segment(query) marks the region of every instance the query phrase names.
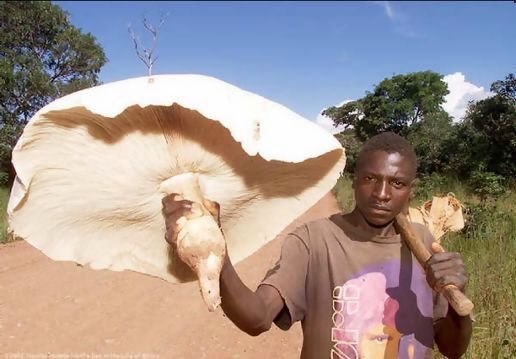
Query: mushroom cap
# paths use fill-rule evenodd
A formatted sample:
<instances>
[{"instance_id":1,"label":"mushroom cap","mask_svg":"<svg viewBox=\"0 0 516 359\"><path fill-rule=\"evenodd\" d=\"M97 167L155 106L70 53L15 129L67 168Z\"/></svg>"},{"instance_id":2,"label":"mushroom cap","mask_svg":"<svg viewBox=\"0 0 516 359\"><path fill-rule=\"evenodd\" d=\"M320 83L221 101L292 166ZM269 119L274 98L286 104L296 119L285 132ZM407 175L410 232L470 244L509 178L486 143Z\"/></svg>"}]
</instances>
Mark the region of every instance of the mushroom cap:
<instances>
[{"instance_id":1,"label":"mushroom cap","mask_svg":"<svg viewBox=\"0 0 516 359\"><path fill-rule=\"evenodd\" d=\"M345 152L335 137L318 126L279 104L214 78L200 75L159 75L115 82L79 91L54 101L37 112L29 122L13 151L13 162L17 175L8 204L9 229L53 259L72 261L98 269L131 270L159 277L172 282L181 282L193 279L171 254L164 237L165 229L161 200L164 195L159 189L161 183L172 177L189 172L198 174L199 184L205 197L220 204L222 225L230 257L236 264L273 239L279 232L314 204L334 186L345 165Z\"/></svg>"}]
</instances>

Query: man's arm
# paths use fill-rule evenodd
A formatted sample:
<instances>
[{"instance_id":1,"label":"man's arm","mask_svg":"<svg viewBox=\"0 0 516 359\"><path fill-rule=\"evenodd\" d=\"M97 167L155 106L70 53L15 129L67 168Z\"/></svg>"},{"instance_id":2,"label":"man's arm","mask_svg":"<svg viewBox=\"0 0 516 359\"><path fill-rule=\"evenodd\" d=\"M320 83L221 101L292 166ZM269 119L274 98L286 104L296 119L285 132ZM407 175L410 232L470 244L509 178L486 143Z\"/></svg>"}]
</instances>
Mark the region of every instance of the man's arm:
<instances>
[{"instance_id":1,"label":"man's arm","mask_svg":"<svg viewBox=\"0 0 516 359\"><path fill-rule=\"evenodd\" d=\"M241 280L235 270L228 256L226 257L220 278L220 286L222 302L221 307L229 319L240 329L250 335L256 336L270 329L273 321L283 308L285 304L279 293L274 287L267 285L262 285L254 292L247 287Z\"/></svg>"},{"instance_id":2,"label":"man's arm","mask_svg":"<svg viewBox=\"0 0 516 359\"><path fill-rule=\"evenodd\" d=\"M434 325L434 338L440 352L447 357L452 359L459 358L465 353L469 344L472 333L472 321L470 316L459 316L449 304L446 317L438 320ZM467 281L467 278L462 260L459 253L445 253L443 248L438 243L433 243L432 248L433 254L426 264L426 274L429 285L437 291L445 285L452 284L456 286L463 292Z\"/></svg>"},{"instance_id":3,"label":"man's arm","mask_svg":"<svg viewBox=\"0 0 516 359\"><path fill-rule=\"evenodd\" d=\"M451 306L449 306L447 316L437 321L434 325L435 334L434 338L440 352L447 357L451 359L460 358L466 351L469 344L472 333L472 321L469 315L467 316L459 316Z\"/></svg>"}]
</instances>

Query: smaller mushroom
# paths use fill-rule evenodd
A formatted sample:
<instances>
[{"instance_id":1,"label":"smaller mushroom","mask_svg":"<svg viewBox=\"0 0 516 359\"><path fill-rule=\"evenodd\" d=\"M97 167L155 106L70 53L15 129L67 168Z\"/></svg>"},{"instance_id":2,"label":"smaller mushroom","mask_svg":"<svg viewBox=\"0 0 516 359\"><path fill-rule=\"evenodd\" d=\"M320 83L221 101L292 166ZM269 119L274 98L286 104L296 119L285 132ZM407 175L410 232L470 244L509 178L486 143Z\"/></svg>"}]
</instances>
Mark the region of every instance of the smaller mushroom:
<instances>
[{"instance_id":1,"label":"smaller mushroom","mask_svg":"<svg viewBox=\"0 0 516 359\"><path fill-rule=\"evenodd\" d=\"M459 231L464 228L464 220L462 210L462 205L454 195L453 193L450 193L442 197L433 196L432 200L427 201L417 208L409 208L409 217L412 222L419 223L426 226L432 234L436 241L440 242L441 237L450 231L455 232Z\"/></svg>"}]
</instances>

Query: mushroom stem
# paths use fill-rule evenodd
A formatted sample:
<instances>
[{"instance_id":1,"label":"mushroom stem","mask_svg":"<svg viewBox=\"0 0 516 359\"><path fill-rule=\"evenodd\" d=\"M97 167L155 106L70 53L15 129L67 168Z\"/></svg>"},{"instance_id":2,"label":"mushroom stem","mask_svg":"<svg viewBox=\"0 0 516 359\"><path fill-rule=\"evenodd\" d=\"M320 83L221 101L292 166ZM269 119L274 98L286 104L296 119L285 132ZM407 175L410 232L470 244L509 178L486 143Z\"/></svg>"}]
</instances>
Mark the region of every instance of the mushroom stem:
<instances>
[{"instance_id":1,"label":"mushroom stem","mask_svg":"<svg viewBox=\"0 0 516 359\"><path fill-rule=\"evenodd\" d=\"M189 266L197 275L201 289L202 296L210 311L214 311L220 305L220 291L219 280L226 249L225 240L214 218L203 204L203 195L198 182L198 174L190 173L185 173L166 180L160 186L161 192L181 194L184 198L196 202L200 210L194 212L194 216L179 218L181 222L177 240L177 251L179 258Z\"/></svg>"},{"instance_id":2,"label":"mushroom stem","mask_svg":"<svg viewBox=\"0 0 516 359\"><path fill-rule=\"evenodd\" d=\"M213 311L221 304L219 277L222 264L219 256L211 254L207 259L202 259L199 261L199 265L197 273L201 290L201 293L209 311Z\"/></svg>"},{"instance_id":3,"label":"mushroom stem","mask_svg":"<svg viewBox=\"0 0 516 359\"><path fill-rule=\"evenodd\" d=\"M202 205L204 196L200 187L199 182L199 173L187 172L172 177L162 182L160 186L161 190L167 193L177 193L182 195L186 199L191 201L196 202Z\"/></svg>"}]
</instances>

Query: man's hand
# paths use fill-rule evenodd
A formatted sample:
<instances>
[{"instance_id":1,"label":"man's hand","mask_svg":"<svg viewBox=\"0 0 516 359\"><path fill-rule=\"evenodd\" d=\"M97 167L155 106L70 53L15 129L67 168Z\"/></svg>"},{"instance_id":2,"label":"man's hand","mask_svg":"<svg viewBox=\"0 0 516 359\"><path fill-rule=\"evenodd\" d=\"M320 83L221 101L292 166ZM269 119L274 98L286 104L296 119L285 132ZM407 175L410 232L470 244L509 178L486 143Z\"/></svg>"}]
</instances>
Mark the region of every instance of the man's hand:
<instances>
[{"instance_id":1,"label":"man's hand","mask_svg":"<svg viewBox=\"0 0 516 359\"><path fill-rule=\"evenodd\" d=\"M470 316L459 316L450 305L446 317L439 319L434 325L434 338L441 354L451 359L460 358L466 351L470 341L472 333L472 321ZM425 268L427 281L432 288L437 291L448 284L453 284L463 291L466 285L467 279L462 259L459 253L445 253L444 249L435 241L432 245L433 256L427 261Z\"/></svg>"},{"instance_id":2,"label":"man's hand","mask_svg":"<svg viewBox=\"0 0 516 359\"><path fill-rule=\"evenodd\" d=\"M445 252L442 246L435 242L432 245L432 250L434 253L425 265L426 278L428 283L433 290L440 291L445 286L450 284L454 285L464 292L467 281L467 277L463 262L460 253Z\"/></svg>"},{"instance_id":3,"label":"man's hand","mask_svg":"<svg viewBox=\"0 0 516 359\"><path fill-rule=\"evenodd\" d=\"M182 196L173 192L162 199L163 211L166 227L165 240L175 249L178 234L182 227L178 222L180 218L184 217L188 218L188 216L192 215L192 207L193 203L192 201L184 200Z\"/></svg>"},{"instance_id":4,"label":"man's hand","mask_svg":"<svg viewBox=\"0 0 516 359\"><path fill-rule=\"evenodd\" d=\"M175 248L178 235L184 224L185 223L179 220L183 217L187 219L198 217L202 212L200 204L184 199L180 194L172 193L162 199L163 211L166 227L165 240ZM214 218L220 229L220 207L218 203L203 199L203 205L210 213Z\"/></svg>"},{"instance_id":5,"label":"man's hand","mask_svg":"<svg viewBox=\"0 0 516 359\"><path fill-rule=\"evenodd\" d=\"M204 207L208 210L213 217L216 222L221 230L220 215L220 207L219 203L205 199L203 199L203 203Z\"/></svg>"}]
</instances>

